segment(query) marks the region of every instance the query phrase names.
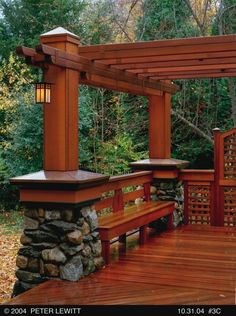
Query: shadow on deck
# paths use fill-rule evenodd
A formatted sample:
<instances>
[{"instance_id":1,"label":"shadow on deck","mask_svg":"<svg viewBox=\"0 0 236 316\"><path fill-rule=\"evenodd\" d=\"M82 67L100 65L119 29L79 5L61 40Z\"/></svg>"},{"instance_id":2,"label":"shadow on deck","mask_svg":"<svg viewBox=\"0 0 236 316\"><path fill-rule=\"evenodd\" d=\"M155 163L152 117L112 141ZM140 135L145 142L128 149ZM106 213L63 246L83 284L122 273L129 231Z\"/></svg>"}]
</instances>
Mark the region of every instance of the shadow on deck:
<instances>
[{"instance_id":1,"label":"shadow on deck","mask_svg":"<svg viewBox=\"0 0 236 316\"><path fill-rule=\"evenodd\" d=\"M151 239L143 246L138 246L121 256L119 260L113 260L111 265L96 273L75 283L66 281L48 281L29 291L22 294L12 300L7 304L42 304L49 305L72 304L76 305L105 304L147 304L151 305L158 304L172 305L177 304L235 304L236 270L236 228L216 227L188 225L169 232L165 232Z\"/></svg>"}]
</instances>

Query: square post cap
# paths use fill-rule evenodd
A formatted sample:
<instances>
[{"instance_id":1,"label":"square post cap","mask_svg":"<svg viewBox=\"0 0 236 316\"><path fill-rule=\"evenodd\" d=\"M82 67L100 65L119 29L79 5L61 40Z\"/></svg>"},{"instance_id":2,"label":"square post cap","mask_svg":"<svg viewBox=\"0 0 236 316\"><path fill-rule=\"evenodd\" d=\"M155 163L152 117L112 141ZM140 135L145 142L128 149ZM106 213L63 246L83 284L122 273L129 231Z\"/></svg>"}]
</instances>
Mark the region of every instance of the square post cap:
<instances>
[{"instance_id":1,"label":"square post cap","mask_svg":"<svg viewBox=\"0 0 236 316\"><path fill-rule=\"evenodd\" d=\"M63 42L71 42L71 43L79 45L80 43L80 38L75 34L69 31L62 27L58 27L54 29L41 35L40 38L41 43Z\"/></svg>"}]
</instances>

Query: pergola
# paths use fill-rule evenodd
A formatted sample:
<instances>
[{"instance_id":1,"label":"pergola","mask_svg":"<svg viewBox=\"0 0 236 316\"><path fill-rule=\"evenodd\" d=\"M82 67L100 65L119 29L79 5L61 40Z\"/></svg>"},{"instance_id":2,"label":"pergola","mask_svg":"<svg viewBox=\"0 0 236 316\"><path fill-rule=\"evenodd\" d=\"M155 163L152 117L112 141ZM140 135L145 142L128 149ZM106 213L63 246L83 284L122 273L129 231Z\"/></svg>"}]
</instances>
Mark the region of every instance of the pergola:
<instances>
[{"instance_id":1,"label":"pergola","mask_svg":"<svg viewBox=\"0 0 236 316\"><path fill-rule=\"evenodd\" d=\"M25 57L28 64L42 68L45 82L53 83L51 104L44 106L44 170L51 171L70 171L78 169L78 85L82 84L145 96L149 97L149 160L133 164L136 168L153 165L162 165L174 167L179 167L187 163L171 159L170 148L171 121L170 106L171 95L179 90L178 86L170 82L171 79L195 78L230 77L236 75L236 35L231 35L154 41L135 43L97 45L91 46L80 46L79 37L60 27L42 35L40 39L41 43L34 49L23 47L17 47L17 53Z\"/></svg>"}]
</instances>

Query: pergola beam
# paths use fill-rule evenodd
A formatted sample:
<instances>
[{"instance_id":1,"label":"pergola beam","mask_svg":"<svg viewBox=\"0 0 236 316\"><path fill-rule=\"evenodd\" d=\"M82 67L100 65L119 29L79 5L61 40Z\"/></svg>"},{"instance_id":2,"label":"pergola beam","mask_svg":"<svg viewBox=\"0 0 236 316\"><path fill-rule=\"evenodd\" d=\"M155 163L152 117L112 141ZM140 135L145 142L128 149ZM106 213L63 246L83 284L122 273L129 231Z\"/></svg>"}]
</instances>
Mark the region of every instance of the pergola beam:
<instances>
[{"instance_id":1,"label":"pergola beam","mask_svg":"<svg viewBox=\"0 0 236 316\"><path fill-rule=\"evenodd\" d=\"M135 85L131 83L121 81L114 79L109 78L91 74L85 74L80 77L80 84L85 85L112 90L131 94L136 95L149 96L151 95L160 96L164 93L162 91L146 87L143 87Z\"/></svg>"},{"instance_id":2,"label":"pergola beam","mask_svg":"<svg viewBox=\"0 0 236 316\"><path fill-rule=\"evenodd\" d=\"M102 63L109 65L118 69L123 69L130 70L128 69L149 68L159 66L163 64L169 66L175 66L177 62L179 66L180 65L185 65L185 62L187 65L204 64L212 64L220 62L221 63L228 63L228 61L236 58L236 51L222 51L215 53L208 53L186 54L176 54L161 56L154 56L143 58L145 57L132 58L112 59L102 60Z\"/></svg>"},{"instance_id":3,"label":"pergola beam","mask_svg":"<svg viewBox=\"0 0 236 316\"><path fill-rule=\"evenodd\" d=\"M93 60L103 60L113 58L126 58L143 57L154 56L173 55L173 51L176 54L183 54L200 53L221 52L222 50L229 51L235 51L236 47L236 41L232 42L225 42L223 48L221 43L198 44L194 45L187 45L173 46L175 45L164 47L150 47L152 48L147 47L132 49L117 50L111 51L103 51L89 52L83 53L83 51L79 50L80 55Z\"/></svg>"},{"instance_id":4,"label":"pergola beam","mask_svg":"<svg viewBox=\"0 0 236 316\"><path fill-rule=\"evenodd\" d=\"M170 93L175 93L179 89L177 85L167 83L150 80L144 78L140 79L136 74L129 73L121 70L112 69L108 66L98 62L94 63L88 59L83 57L72 54L66 53L61 50L44 45L39 45L36 49L37 52L45 55L50 57L53 64L59 66L79 71L80 72L85 72L89 74L92 74L111 79L117 81L130 83L132 87L137 86L142 88L141 90L145 88L147 92L150 88L154 93L153 89L158 90L164 91ZM100 82L104 87L104 82Z\"/></svg>"},{"instance_id":5,"label":"pergola beam","mask_svg":"<svg viewBox=\"0 0 236 316\"><path fill-rule=\"evenodd\" d=\"M160 40L140 42L132 43L110 44L103 44L87 46L79 46L79 54L84 55L87 53L110 52L129 50L129 51L136 50L152 48L160 48L167 47L172 48L194 46L214 44L236 43L236 37L234 33L230 35L215 36L201 37L188 38L174 39Z\"/></svg>"},{"instance_id":6,"label":"pergola beam","mask_svg":"<svg viewBox=\"0 0 236 316\"><path fill-rule=\"evenodd\" d=\"M233 71L215 72L216 73L210 72L212 73L206 72L208 73L184 73L172 74L168 74L157 76L150 77L153 79L158 80L170 79L168 80L187 79L202 79L217 78L221 78L236 77L236 69Z\"/></svg>"},{"instance_id":7,"label":"pergola beam","mask_svg":"<svg viewBox=\"0 0 236 316\"><path fill-rule=\"evenodd\" d=\"M167 69L171 69L180 67L184 67L186 69L189 67L204 67L208 69L216 69L216 67L221 68L231 68L226 65L236 65L236 57L228 57L230 58L215 59L217 58L209 59L198 59L185 61L181 60L181 61L158 62L139 64L134 64L133 66L134 68L129 67L129 72L136 73L141 73L159 71L160 68L162 70ZM118 65L117 67L114 68L120 69Z\"/></svg>"}]
</instances>

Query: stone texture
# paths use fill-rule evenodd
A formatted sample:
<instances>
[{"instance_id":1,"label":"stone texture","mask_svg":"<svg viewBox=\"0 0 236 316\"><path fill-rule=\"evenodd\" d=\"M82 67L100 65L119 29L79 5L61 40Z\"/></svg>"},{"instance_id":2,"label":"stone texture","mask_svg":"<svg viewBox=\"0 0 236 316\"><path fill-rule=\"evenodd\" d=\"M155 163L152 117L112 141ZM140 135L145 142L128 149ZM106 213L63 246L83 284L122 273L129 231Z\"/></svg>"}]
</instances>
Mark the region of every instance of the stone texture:
<instances>
[{"instance_id":1,"label":"stone texture","mask_svg":"<svg viewBox=\"0 0 236 316\"><path fill-rule=\"evenodd\" d=\"M96 212L93 207L85 207L76 209L52 209L54 210L40 208L27 210L25 218L25 229L21 239L23 246L19 249L17 260L18 269L16 275L19 280L15 283L14 292L24 292L35 285L46 280L57 280L62 279L72 281L78 281L84 275L88 275L103 266L103 260L101 257L101 243L97 229L98 222Z\"/></svg>"},{"instance_id":2,"label":"stone texture","mask_svg":"<svg viewBox=\"0 0 236 316\"><path fill-rule=\"evenodd\" d=\"M16 259L16 264L18 268L25 269L27 267L28 263L28 258L24 256L20 255L18 255Z\"/></svg>"},{"instance_id":3,"label":"stone texture","mask_svg":"<svg viewBox=\"0 0 236 316\"><path fill-rule=\"evenodd\" d=\"M63 250L64 254L71 256L74 255L83 249L84 249L84 244L82 243L79 245L74 246L70 245L67 243L62 243L61 245L60 243L60 248Z\"/></svg>"},{"instance_id":4,"label":"stone texture","mask_svg":"<svg viewBox=\"0 0 236 316\"><path fill-rule=\"evenodd\" d=\"M33 272L39 272L40 268L39 270L39 259L35 258L29 258L28 263L28 270L32 271Z\"/></svg>"},{"instance_id":5,"label":"stone texture","mask_svg":"<svg viewBox=\"0 0 236 316\"><path fill-rule=\"evenodd\" d=\"M44 273L48 276L55 277L59 276L59 270L58 266L48 263L50 264L45 264L44 267Z\"/></svg>"},{"instance_id":6,"label":"stone texture","mask_svg":"<svg viewBox=\"0 0 236 316\"><path fill-rule=\"evenodd\" d=\"M80 227L81 226L84 224L85 220L83 217L79 217L81 218L78 218L77 223Z\"/></svg>"},{"instance_id":7,"label":"stone texture","mask_svg":"<svg viewBox=\"0 0 236 316\"><path fill-rule=\"evenodd\" d=\"M100 239L99 241L95 242L90 242L90 246L94 255L97 256L101 256L102 246Z\"/></svg>"},{"instance_id":8,"label":"stone texture","mask_svg":"<svg viewBox=\"0 0 236 316\"><path fill-rule=\"evenodd\" d=\"M69 242L73 244L78 245L82 243L83 238L82 234L79 230L75 230L75 231L68 233L66 237L67 237L68 242Z\"/></svg>"},{"instance_id":9,"label":"stone texture","mask_svg":"<svg viewBox=\"0 0 236 316\"><path fill-rule=\"evenodd\" d=\"M62 219L69 222L72 222L73 218L73 210L63 210L61 214Z\"/></svg>"},{"instance_id":10,"label":"stone texture","mask_svg":"<svg viewBox=\"0 0 236 316\"><path fill-rule=\"evenodd\" d=\"M103 258L101 257L97 257L95 258L94 259L94 263L97 270L102 268L103 267L105 263Z\"/></svg>"},{"instance_id":11,"label":"stone texture","mask_svg":"<svg viewBox=\"0 0 236 316\"><path fill-rule=\"evenodd\" d=\"M82 226L82 231L83 235L88 235L90 232L90 227L88 223L86 222L84 222Z\"/></svg>"},{"instance_id":12,"label":"stone texture","mask_svg":"<svg viewBox=\"0 0 236 316\"><path fill-rule=\"evenodd\" d=\"M90 246L88 245L86 245L82 251L82 255L85 257L89 257L91 255L92 251Z\"/></svg>"},{"instance_id":13,"label":"stone texture","mask_svg":"<svg viewBox=\"0 0 236 316\"><path fill-rule=\"evenodd\" d=\"M26 209L24 212L25 216L35 219L38 219L39 216L38 211L37 209Z\"/></svg>"},{"instance_id":14,"label":"stone texture","mask_svg":"<svg viewBox=\"0 0 236 316\"><path fill-rule=\"evenodd\" d=\"M92 236L94 240L99 240L100 239L99 234L99 232L97 231L95 231L91 233L91 237Z\"/></svg>"},{"instance_id":15,"label":"stone texture","mask_svg":"<svg viewBox=\"0 0 236 316\"><path fill-rule=\"evenodd\" d=\"M39 222L36 220L26 216L24 216L24 229L35 230L39 228Z\"/></svg>"},{"instance_id":16,"label":"stone texture","mask_svg":"<svg viewBox=\"0 0 236 316\"><path fill-rule=\"evenodd\" d=\"M34 249L32 248L34 247L28 246L24 246L20 248L18 252L18 255L22 255L28 257L39 258L41 254L41 251Z\"/></svg>"},{"instance_id":17,"label":"stone texture","mask_svg":"<svg viewBox=\"0 0 236 316\"><path fill-rule=\"evenodd\" d=\"M42 243L31 243L31 244L35 249L39 249L39 250L47 248L52 249L50 248L54 248L58 245L55 243L48 243L44 242Z\"/></svg>"},{"instance_id":18,"label":"stone texture","mask_svg":"<svg viewBox=\"0 0 236 316\"><path fill-rule=\"evenodd\" d=\"M39 208L38 211L39 217L45 217L45 210L43 208Z\"/></svg>"},{"instance_id":19,"label":"stone texture","mask_svg":"<svg viewBox=\"0 0 236 316\"><path fill-rule=\"evenodd\" d=\"M95 271L95 267L94 260L90 259L89 261L89 258L86 265L86 269L85 269L83 274L86 276L90 274Z\"/></svg>"},{"instance_id":20,"label":"stone texture","mask_svg":"<svg viewBox=\"0 0 236 316\"><path fill-rule=\"evenodd\" d=\"M85 218L87 218L91 209L90 207L83 207L80 211L82 216Z\"/></svg>"},{"instance_id":21,"label":"stone texture","mask_svg":"<svg viewBox=\"0 0 236 316\"><path fill-rule=\"evenodd\" d=\"M42 280L43 279L39 273L35 273L19 269L19 270L16 271L16 275L19 280L30 283L40 283Z\"/></svg>"},{"instance_id":22,"label":"stone texture","mask_svg":"<svg viewBox=\"0 0 236 316\"><path fill-rule=\"evenodd\" d=\"M72 281L78 281L83 274L83 265L81 259L82 258L78 255L76 256L75 256L63 266L60 266L60 278L65 280Z\"/></svg>"},{"instance_id":23,"label":"stone texture","mask_svg":"<svg viewBox=\"0 0 236 316\"><path fill-rule=\"evenodd\" d=\"M56 247L52 249L44 249L42 252L42 258L46 261L54 262L59 263L65 263L66 261L66 257L62 251L57 247Z\"/></svg>"},{"instance_id":24,"label":"stone texture","mask_svg":"<svg viewBox=\"0 0 236 316\"><path fill-rule=\"evenodd\" d=\"M29 245L32 241L32 239L31 238L27 236L23 233L20 238L20 241L22 245Z\"/></svg>"},{"instance_id":25,"label":"stone texture","mask_svg":"<svg viewBox=\"0 0 236 316\"><path fill-rule=\"evenodd\" d=\"M58 210L45 210L45 219L48 220L56 220L61 219L61 212Z\"/></svg>"},{"instance_id":26,"label":"stone texture","mask_svg":"<svg viewBox=\"0 0 236 316\"><path fill-rule=\"evenodd\" d=\"M41 228L43 231L45 227L53 230L59 234L64 234L73 231L77 229L77 225L74 223L70 223L58 220L54 220L54 221L49 222L46 224L41 225Z\"/></svg>"},{"instance_id":27,"label":"stone texture","mask_svg":"<svg viewBox=\"0 0 236 316\"><path fill-rule=\"evenodd\" d=\"M39 270L41 275L45 274L44 273L44 263L42 259L40 259L39 262Z\"/></svg>"},{"instance_id":28,"label":"stone texture","mask_svg":"<svg viewBox=\"0 0 236 316\"><path fill-rule=\"evenodd\" d=\"M155 183L155 185L157 189L156 193L152 195L152 199L154 200L171 201L175 201L174 224L175 227L182 223L183 223L184 195L183 185L182 181L175 180L171 181L167 181L163 181Z\"/></svg>"},{"instance_id":29,"label":"stone texture","mask_svg":"<svg viewBox=\"0 0 236 316\"><path fill-rule=\"evenodd\" d=\"M83 237L83 241L86 243L92 241L93 239L94 238L90 235L85 236Z\"/></svg>"},{"instance_id":30,"label":"stone texture","mask_svg":"<svg viewBox=\"0 0 236 316\"><path fill-rule=\"evenodd\" d=\"M86 219L87 219L87 221L89 224L91 231L93 231L98 228L98 221L97 214L95 210L91 210L89 213L89 214Z\"/></svg>"},{"instance_id":31,"label":"stone texture","mask_svg":"<svg viewBox=\"0 0 236 316\"><path fill-rule=\"evenodd\" d=\"M51 233L39 230L34 230L36 231L27 231L26 234L28 236L34 241L32 242L57 242L59 238Z\"/></svg>"}]
</instances>

